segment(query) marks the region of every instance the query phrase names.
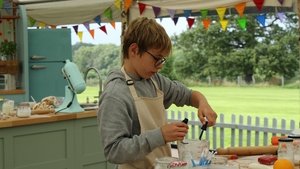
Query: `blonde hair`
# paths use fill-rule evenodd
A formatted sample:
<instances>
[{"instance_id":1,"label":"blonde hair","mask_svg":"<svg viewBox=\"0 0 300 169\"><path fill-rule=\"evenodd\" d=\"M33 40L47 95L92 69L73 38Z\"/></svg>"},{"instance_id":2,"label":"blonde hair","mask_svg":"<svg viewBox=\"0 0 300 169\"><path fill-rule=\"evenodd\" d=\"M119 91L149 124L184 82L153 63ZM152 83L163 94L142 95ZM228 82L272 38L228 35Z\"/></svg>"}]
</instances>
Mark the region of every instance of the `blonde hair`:
<instances>
[{"instance_id":1,"label":"blonde hair","mask_svg":"<svg viewBox=\"0 0 300 169\"><path fill-rule=\"evenodd\" d=\"M141 54L149 49L158 49L161 51L171 51L172 47L171 41L164 28L153 19L149 19L145 17L139 17L131 22L125 32L123 38L122 52L123 56L123 60L128 57L128 50L130 46L132 43L136 43L138 45L139 49L139 53Z\"/></svg>"}]
</instances>

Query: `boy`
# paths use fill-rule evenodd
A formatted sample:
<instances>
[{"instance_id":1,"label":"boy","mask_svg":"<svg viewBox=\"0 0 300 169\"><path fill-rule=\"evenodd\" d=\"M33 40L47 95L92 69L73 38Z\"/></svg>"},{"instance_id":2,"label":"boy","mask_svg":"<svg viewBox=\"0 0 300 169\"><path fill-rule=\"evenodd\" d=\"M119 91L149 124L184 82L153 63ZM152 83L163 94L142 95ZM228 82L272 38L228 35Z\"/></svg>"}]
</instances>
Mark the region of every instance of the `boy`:
<instances>
[{"instance_id":1,"label":"boy","mask_svg":"<svg viewBox=\"0 0 300 169\"><path fill-rule=\"evenodd\" d=\"M131 169L135 168L144 169L153 169L155 164L155 159L160 157L171 156L169 142L183 139L188 131L188 127L184 122L167 123L166 114L166 109L173 104L180 106L189 105L198 109L198 115L203 125L205 121L204 116L208 121L208 125L211 126L215 124L217 115L210 106L204 96L200 92L188 90L182 83L172 81L158 73L171 51L172 47L171 41L164 28L153 19L149 19L144 17L140 17L131 22L124 35L122 47L122 66L121 70L114 70L108 75L105 87L100 99L98 115L99 128L105 155L109 162L119 164L117 169Z\"/></svg>"}]
</instances>

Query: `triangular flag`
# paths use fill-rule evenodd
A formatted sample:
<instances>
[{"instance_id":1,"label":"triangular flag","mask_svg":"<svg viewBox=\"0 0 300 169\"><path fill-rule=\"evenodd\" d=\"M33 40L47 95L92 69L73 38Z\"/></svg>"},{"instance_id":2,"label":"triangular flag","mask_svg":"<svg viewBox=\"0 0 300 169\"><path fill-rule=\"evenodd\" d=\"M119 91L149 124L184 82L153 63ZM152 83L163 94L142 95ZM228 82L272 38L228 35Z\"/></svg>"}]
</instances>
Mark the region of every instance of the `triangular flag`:
<instances>
[{"instance_id":1,"label":"triangular flag","mask_svg":"<svg viewBox=\"0 0 300 169\"><path fill-rule=\"evenodd\" d=\"M77 33L77 34L79 38L80 42L82 42L83 32L82 33L81 31Z\"/></svg>"},{"instance_id":2,"label":"triangular flag","mask_svg":"<svg viewBox=\"0 0 300 169\"><path fill-rule=\"evenodd\" d=\"M220 8L216 8L218 15L221 21L222 20L223 20L226 10L226 8L224 7L218 7Z\"/></svg>"},{"instance_id":3,"label":"triangular flag","mask_svg":"<svg viewBox=\"0 0 300 169\"><path fill-rule=\"evenodd\" d=\"M176 25L178 21L178 17L175 17L171 19L173 20L175 25Z\"/></svg>"},{"instance_id":4,"label":"triangular flag","mask_svg":"<svg viewBox=\"0 0 300 169\"><path fill-rule=\"evenodd\" d=\"M187 18L187 20L189 28L190 29L194 23L195 19L196 18Z\"/></svg>"},{"instance_id":5,"label":"triangular flag","mask_svg":"<svg viewBox=\"0 0 300 169\"><path fill-rule=\"evenodd\" d=\"M89 32L93 39L94 39L94 30L89 30Z\"/></svg>"},{"instance_id":6,"label":"triangular flag","mask_svg":"<svg viewBox=\"0 0 300 169\"><path fill-rule=\"evenodd\" d=\"M184 15L186 18L187 20L191 15L192 10L183 10L184 14Z\"/></svg>"},{"instance_id":7,"label":"triangular flag","mask_svg":"<svg viewBox=\"0 0 300 169\"><path fill-rule=\"evenodd\" d=\"M281 5L283 5L284 0L278 0Z\"/></svg>"},{"instance_id":8,"label":"triangular flag","mask_svg":"<svg viewBox=\"0 0 300 169\"><path fill-rule=\"evenodd\" d=\"M41 28L45 28L46 26L46 24L41 22L38 22L38 26Z\"/></svg>"},{"instance_id":9,"label":"triangular flag","mask_svg":"<svg viewBox=\"0 0 300 169\"><path fill-rule=\"evenodd\" d=\"M105 25L98 28L102 29L101 30L107 34L106 28Z\"/></svg>"},{"instance_id":10,"label":"triangular flag","mask_svg":"<svg viewBox=\"0 0 300 169\"><path fill-rule=\"evenodd\" d=\"M115 21L111 21L110 23L115 30Z\"/></svg>"},{"instance_id":11,"label":"triangular flag","mask_svg":"<svg viewBox=\"0 0 300 169\"><path fill-rule=\"evenodd\" d=\"M4 0L4 4L3 2L2 4L1 8L2 7L9 13L11 10L12 12L12 3L8 0Z\"/></svg>"},{"instance_id":12,"label":"triangular flag","mask_svg":"<svg viewBox=\"0 0 300 169\"><path fill-rule=\"evenodd\" d=\"M35 25L36 21L36 20L31 17L28 17L29 21L29 23L30 25L28 26L33 27Z\"/></svg>"},{"instance_id":13,"label":"triangular flag","mask_svg":"<svg viewBox=\"0 0 300 169\"><path fill-rule=\"evenodd\" d=\"M276 14L276 15L282 23L286 20L286 16L283 12L279 12L277 13Z\"/></svg>"},{"instance_id":14,"label":"triangular flag","mask_svg":"<svg viewBox=\"0 0 300 169\"><path fill-rule=\"evenodd\" d=\"M78 33L78 25L74 25L76 26L73 26L73 28L77 35Z\"/></svg>"},{"instance_id":15,"label":"triangular flag","mask_svg":"<svg viewBox=\"0 0 300 169\"><path fill-rule=\"evenodd\" d=\"M228 23L228 20L222 20L220 21L223 32L224 31L225 31L227 27Z\"/></svg>"},{"instance_id":16,"label":"triangular flag","mask_svg":"<svg viewBox=\"0 0 300 169\"><path fill-rule=\"evenodd\" d=\"M246 29L246 22L247 22L246 18L242 17L244 18L239 18L238 21L239 26L244 30Z\"/></svg>"},{"instance_id":17,"label":"triangular flag","mask_svg":"<svg viewBox=\"0 0 300 169\"><path fill-rule=\"evenodd\" d=\"M264 0L253 0L258 10L261 11L264 3Z\"/></svg>"},{"instance_id":18,"label":"triangular flag","mask_svg":"<svg viewBox=\"0 0 300 169\"><path fill-rule=\"evenodd\" d=\"M245 7L246 6L246 2L242 2L244 3L240 3L236 5L235 4L235 8L239 15L239 16L243 16Z\"/></svg>"},{"instance_id":19,"label":"triangular flag","mask_svg":"<svg viewBox=\"0 0 300 169\"><path fill-rule=\"evenodd\" d=\"M201 16L204 18L206 18L208 14L208 10L206 9L199 11L201 12Z\"/></svg>"},{"instance_id":20,"label":"triangular flag","mask_svg":"<svg viewBox=\"0 0 300 169\"><path fill-rule=\"evenodd\" d=\"M104 11L103 16L104 16L110 20L112 20L112 9L109 7Z\"/></svg>"},{"instance_id":21,"label":"triangular flag","mask_svg":"<svg viewBox=\"0 0 300 169\"><path fill-rule=\"evenodd\" d=\"M88 22L87 22L83 23L83 24L88 31L90 30L90 23Z\"/></svg>"},{"instance_id":22,"label":"triangular flag","mask_svg":"<svg viewBox=\"0 0 300 169\"><path fill-rule=\"evenodd\" d=\"M256 15L256 19L264 28L265 26L266 14L261 14L257 16Z\"/></svg>"},{"instance_id":23,"label":"triangular flag","mask_svg":"<svg viewBox=\"0 0 300 169\"><path fill-rule=\"evenodd\" d=\"M56 25L50 25L51 29L56 29Z\"/></svg>"},{"instance_id":24,"label":"triangular flag","mask_svg":"<svg viewBox=\"0 0 300 169\"><path fill-rule=\"evenodd\" d=\"M146 7L146 4L142 3L138 3L140 15L142 15L142 14L144 11Z\"/></svg>"},{"instance_id":25,"label":"triangular flag","mask_svg":"<svg viewBox=\"0 0 300 169\"><path fill-rule=\"evenodd\" d=\"M114 3L114 4L117 9L121 9L121 1L119 0L115 0Z\"/></svg>"},{"instance_id":26,"label":"triangular flag","mask_svg":"<svg viewBox=\"0 0 300 169\"><path fill-rule=\"evenodd\" d=\"M126 13L130 7L132 3L132 0L125 0L124 2L124 6Z\"/></svg>"},{"instance_id":27,"label":"triangular flag","mask_svg":"<svg viewBox=\"0 0 300 169\"><path fill-rule=\"evenodd\" d=\"M3 5L3 0L0 0L0 6L2 9Z\"/></svg>"},{"instance_id":28,"label":"triangular flag","mask_svg":"<svg viewBox=\"0 0 300 169\"><path fill-rule=\"evenodd\" d=\"M205 29L208 29L210 25L211 21L209 18L204 18L206 19L202 19L202 22Z\"/></svg>"},{"instance_id":29,"label":"triangular flag","mask_svg":"<svg viewBox=\"0 0 300 169\"><path fill-rule=\"evenodd\" d=\"M153 10L154 13L156 18L159 16L161 9L162 8L158 7L152 6Z\"/></svg>"},{"instance_id":30,"label":"triangular flag","mask_svg":"<svg viewBox=\"0 0 300 169\"><path fill-rule=\"evenodd\" d=\"M94 20L99 26L101 23L101 16L99 15L95 17Z\"/></svg>"},{"instance_id":31,"label":"triangular flag","mask_svg":"<svg viewBox=\"0 0 300 169\"><path fill-rule=\"evenodd\" d=\"M176 11L177 10L169 9L168 10L169 16L172 18L174 18Z\"/></svg>"}]
</instances>

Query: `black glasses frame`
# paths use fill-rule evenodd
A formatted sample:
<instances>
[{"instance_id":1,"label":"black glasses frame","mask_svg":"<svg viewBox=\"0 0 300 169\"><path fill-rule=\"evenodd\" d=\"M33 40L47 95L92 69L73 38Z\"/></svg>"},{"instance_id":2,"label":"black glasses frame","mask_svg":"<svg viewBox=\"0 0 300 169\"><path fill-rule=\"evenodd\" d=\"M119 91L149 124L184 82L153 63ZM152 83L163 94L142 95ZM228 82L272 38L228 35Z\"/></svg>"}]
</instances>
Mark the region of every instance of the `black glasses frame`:
<instances>
[{"instance_id":1,"label":"black glasses frame","mask_svg":"<svg viewBox=\"0 0 300 169\"><path fill-rule=\"evenodd\" d=\"M159 58L154 55L151 53L147 51L144 51L147 53L152 56L152 58L156 61L155 66L158 66L165 63L166 59L165 57Z\"/></svg>"}]
</instances>

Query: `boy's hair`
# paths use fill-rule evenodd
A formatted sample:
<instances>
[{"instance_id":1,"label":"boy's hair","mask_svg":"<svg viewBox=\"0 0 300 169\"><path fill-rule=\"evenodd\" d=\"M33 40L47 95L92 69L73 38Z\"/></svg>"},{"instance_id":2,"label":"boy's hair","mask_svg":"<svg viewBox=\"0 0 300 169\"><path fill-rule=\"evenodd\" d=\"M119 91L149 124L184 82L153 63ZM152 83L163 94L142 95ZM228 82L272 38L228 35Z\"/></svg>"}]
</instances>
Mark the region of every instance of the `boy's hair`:
<instances>
[{"instance_id":1,"label":"boy's hair","mask_svg":"<svg viewBox=\"0 0 300 169\"><path fill-rule=\"evenodd\" d=\"M123 62L125 58L128 58L128 50L130 46L132 43L136 43L138 45L139 49L139 53L141 54L148 50L149 49L159 49L162 51L171 51L172 47L171 41L164 28L153 19L149 19L145 17L139 17L131 22L125 32L123 37L122 52L123 56L122 61Z\"/></svg>"}]
</instances>

